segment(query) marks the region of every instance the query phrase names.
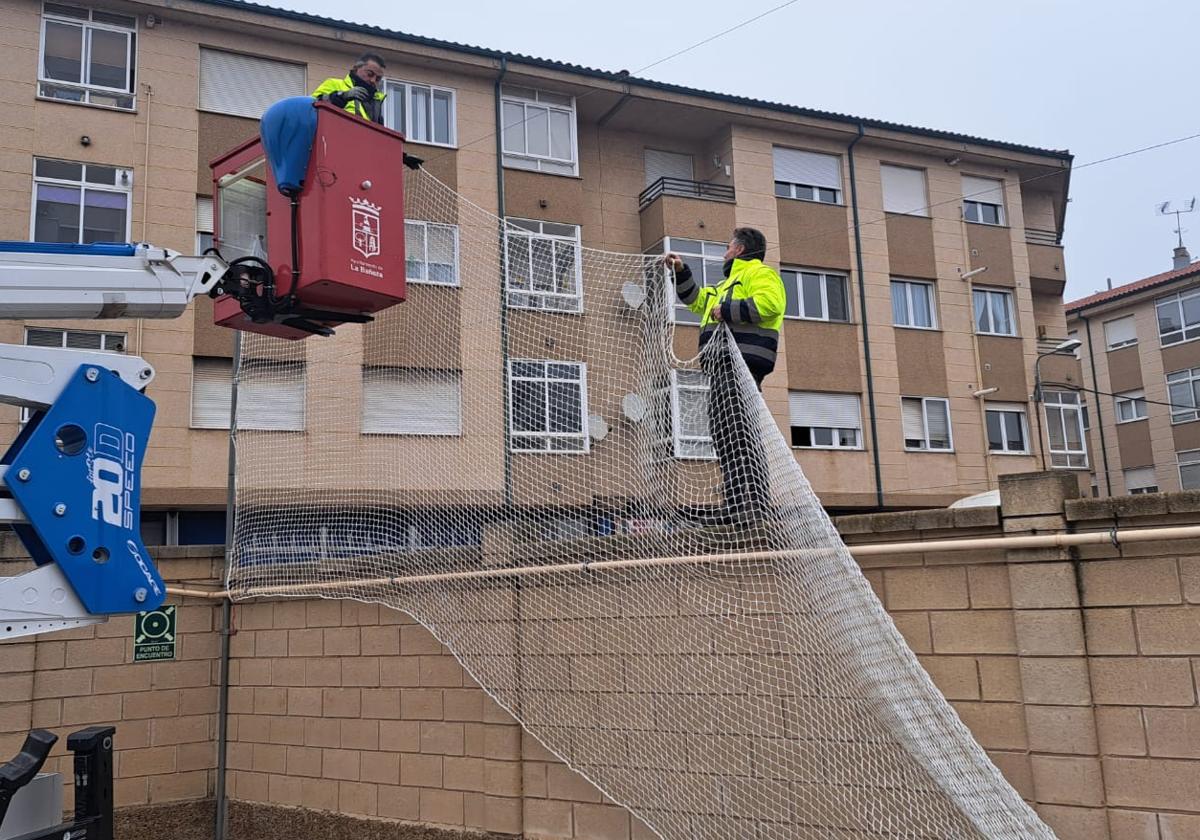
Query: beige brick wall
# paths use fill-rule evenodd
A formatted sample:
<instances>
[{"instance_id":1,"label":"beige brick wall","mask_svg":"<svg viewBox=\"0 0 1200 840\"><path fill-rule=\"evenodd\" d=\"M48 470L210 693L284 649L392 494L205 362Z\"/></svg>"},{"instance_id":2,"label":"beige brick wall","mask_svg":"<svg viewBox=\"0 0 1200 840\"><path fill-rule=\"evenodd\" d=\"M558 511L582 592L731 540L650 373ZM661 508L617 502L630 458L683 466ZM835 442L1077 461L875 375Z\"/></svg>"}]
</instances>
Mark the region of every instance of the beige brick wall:
<instances>
[{"instance_id":1,"label":"beige brick wall","mask_svg":"<svg viewBox=\"0 0 1200 840\"><path fill-rule=\"evenodd\" d=\"M1200 540L1049 550L914 553L862 560L865 573L919 659L1002 772L1064 839L1165 840L1189 836L1200 823L1200 703ZM402 612L351 601L284 601L235 604L231 668L228 795L248 808L307 808L360 818L560 840L649 838L647 830L545 750L477 686L433 635ZM182 603L178 661L133 665L130 620L0 645L0 754L13 752L30 726L49 727L62 735L91 723L117 724L117 802L124 807L210 797L214 791L219 608L210 603ZM1200 518L1200 494L1187 493L1106 500L1063 500L1077 490L1067 475L1006 480L1004 518L991 508L844 517L837 522L848 542L898 542L1071 530L1101 530L1189 524ZM169 580L216 583L220 552L162 548L155 553ZM8 574L22 567L12 541L3 543ZM52 764L68 769L60 747Z\"/></svg>"},{"instance_id":2,"label":"beige brick wall","mask_svg":"<svg viewBox=\"0 0 1200 840\"><path fill-rule=\"evenodd\" d=\"M67 785L66 802L71 803L72 766L65 735L92 724L116 725L116 805L122 807L206 798L214 793L218 699L217 676L219 608L214 602L171 599L178 604L176 660L133 664L133 618L126 615L92 627L20 639L0 645L0 756L5 760L15 754L29 728L48 728L61 736L46 767L61 772ZM221 563L207 549L190 558L187 549L161 549L157 552L160 571L168 582L215 579ZM0 534L0 574L10 575L26 569L19 547L11 533Z\"/></svg>"}]
</instances>

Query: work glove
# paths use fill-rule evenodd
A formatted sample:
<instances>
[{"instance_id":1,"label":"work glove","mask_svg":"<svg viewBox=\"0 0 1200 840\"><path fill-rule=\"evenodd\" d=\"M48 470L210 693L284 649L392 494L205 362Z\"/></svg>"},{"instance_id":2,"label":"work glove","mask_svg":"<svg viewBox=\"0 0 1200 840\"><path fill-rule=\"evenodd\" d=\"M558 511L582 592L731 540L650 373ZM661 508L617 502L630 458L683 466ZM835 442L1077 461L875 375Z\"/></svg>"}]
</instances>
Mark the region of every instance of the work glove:
<instances>
[{"instance_id":1,"label":"work glove","mask_svg":"<svg viewBox=\"0 0 1200 840\"><path fill-rule=\"evenodd\" d=\"M350 101L365 102L371 98L369 92L360 87L354 87L346 91L336 91L329 94L328 98L331 103L340 108L344 108Z\"/></svg>"}]
</instances>

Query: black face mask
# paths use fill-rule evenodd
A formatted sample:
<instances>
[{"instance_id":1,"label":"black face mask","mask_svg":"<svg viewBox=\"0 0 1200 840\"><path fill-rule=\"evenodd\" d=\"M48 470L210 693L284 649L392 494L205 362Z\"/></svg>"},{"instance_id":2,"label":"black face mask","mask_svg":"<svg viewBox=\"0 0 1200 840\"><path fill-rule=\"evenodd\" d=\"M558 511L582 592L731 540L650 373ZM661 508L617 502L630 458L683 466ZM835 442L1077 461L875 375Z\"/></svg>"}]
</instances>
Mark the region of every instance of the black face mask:
<instances>
[{"instance_id":1,"label":"black face mask","mask_svg":"<svg viewBox=\"0 0 1200 840\"><path fill-rule=\"evenodd\" d=\"M362 79L352 70L351 70L349 74L351 80L354 84L354 86L364 88L373 97L377 91L374 85Z\"/></svg>"},{"instance_id":2,"label":"black face mask","mask_svg":"<svg viewBox=\"0 0 1200 840\"><path fill-rule=\"evenodd\" d=\"M728 278L732 269L733 263L736 258L730 258L732 259L725 260L723 264L723 277Z\"/></svg>"}]
</instances>

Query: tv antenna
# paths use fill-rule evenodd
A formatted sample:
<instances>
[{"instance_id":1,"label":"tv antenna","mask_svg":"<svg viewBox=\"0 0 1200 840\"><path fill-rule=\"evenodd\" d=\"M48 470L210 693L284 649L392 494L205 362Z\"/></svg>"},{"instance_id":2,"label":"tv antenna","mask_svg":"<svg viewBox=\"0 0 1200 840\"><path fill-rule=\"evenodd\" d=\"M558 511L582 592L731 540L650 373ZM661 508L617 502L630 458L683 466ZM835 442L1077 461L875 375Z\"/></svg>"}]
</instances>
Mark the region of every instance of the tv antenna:
<instances>
[{"instance_id":1,"label":"tv antenna","mask_svg":"<svg viewBox=\"0 0 1200 840\"><path fill-rule=\"evenodd\" d=\"M1176 227L1175 231L1178 237L1178 247L1183 248L1182 233L1186 231L1181 227L1181 221L1179 217L1183 214L1191 213L1195 210L1196 198L1194 197L1184 202L1181 202L1179 207L1172 208L1170 200L1157 205L1157 211L1159 215L1175 215L1176 219Z\"/></svg>"}]
</instances>

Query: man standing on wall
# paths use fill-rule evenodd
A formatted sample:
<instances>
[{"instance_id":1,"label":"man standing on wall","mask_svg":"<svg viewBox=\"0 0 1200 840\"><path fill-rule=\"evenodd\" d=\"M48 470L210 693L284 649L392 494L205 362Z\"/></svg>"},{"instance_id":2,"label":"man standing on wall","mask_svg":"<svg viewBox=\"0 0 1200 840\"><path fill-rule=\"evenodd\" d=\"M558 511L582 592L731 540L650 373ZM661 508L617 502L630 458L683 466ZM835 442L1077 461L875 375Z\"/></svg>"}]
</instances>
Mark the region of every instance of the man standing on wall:
<instances>
[{"instance_id":1,"label":"man standing on wall","mask_svg":"<svg viewBox=\"0 0 1200 840\"><path fill-rule=\"evenodd\" d=\"M699 341L702 368L709 378L709 429L721 471L726 515L745 520L765 514L770 507L766 458L758 428L755 401L739 385L735 360L729 353L703 351L724 323L728 326L732 339L760 392L763 379L774 369L787 294L778 272L763 263L766 245L764 234L755 228L736 228L724 254L724 279L715 286L700 286L680 256L669 252L663 262L672 270L677 296L691 311L702 317Z\"/></svg>"}]
</instances>

